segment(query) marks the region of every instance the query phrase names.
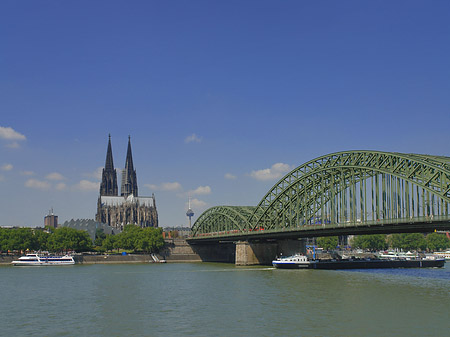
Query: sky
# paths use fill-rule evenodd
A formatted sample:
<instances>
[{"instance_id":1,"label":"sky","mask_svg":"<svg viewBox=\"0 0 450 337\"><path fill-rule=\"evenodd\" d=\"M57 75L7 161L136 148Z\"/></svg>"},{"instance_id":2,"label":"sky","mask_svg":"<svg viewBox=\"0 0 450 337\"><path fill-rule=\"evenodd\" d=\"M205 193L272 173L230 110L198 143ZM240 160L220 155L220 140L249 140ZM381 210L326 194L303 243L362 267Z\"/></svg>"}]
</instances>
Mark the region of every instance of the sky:
<instances>
[{"instance_id":1,"label":"sky","mask_svg":"<svg viewBox=\"0 0 450 337\"><path fill-rule=\"evenodd\" d=\"M291 169L320 156L345 150L373 150L450 156L450 1L263 1L139 1L31 1L2 0L0 4L0 226L43 226L43 219L52 207L60 222L95 217L102 168L105 163L108 138L110 133L115 167L121 170L125 164L127 144L130 135L140 197L155 194L160 226L187 226L186 212L190 195L195 220L206 208L221 205L256 206L269 189Z\"/></svg>"}]
</instances>

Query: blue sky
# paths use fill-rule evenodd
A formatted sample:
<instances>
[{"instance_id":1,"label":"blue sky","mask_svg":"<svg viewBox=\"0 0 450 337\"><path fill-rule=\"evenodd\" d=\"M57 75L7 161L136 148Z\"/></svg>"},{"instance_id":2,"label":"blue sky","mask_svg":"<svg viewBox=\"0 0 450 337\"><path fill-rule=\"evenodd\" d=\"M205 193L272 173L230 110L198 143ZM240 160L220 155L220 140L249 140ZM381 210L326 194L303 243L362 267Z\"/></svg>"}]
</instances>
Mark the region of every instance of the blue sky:
<instances>
[{"instance_id":1,"label":"blue sky","mask_svg":"<svg viewBox=\"0 0 450 337\"><path fill-rule=\"evenodd\" d=\"M319 156L339 151L360 149L450 155L450 1L53 1L5 1L0 6L0 225L41 226L49 209L53 207L61 222L75 218L94 218L99 190L99 169L105 162L108 134L111 133L115 168L124 167L128 134L131 138L140 196L155 194L161 226L186 225L187 197L192 195L195 218L208 207L219 205L256 205L276 181L289 170Z\"/></svg>"}]
</instances>

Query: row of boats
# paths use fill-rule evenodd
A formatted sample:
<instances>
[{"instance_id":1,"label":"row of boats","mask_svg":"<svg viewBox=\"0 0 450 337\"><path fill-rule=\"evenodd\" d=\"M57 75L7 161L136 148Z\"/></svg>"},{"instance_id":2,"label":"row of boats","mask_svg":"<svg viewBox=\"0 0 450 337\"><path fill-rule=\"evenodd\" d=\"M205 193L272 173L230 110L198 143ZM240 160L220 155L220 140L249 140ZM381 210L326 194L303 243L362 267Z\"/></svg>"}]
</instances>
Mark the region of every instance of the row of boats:
<instances>
[{"instance_id":1,"label":"row of boats","mask_svg":"<svg viewBox=\"0 0 450 337\"><path fill-rule=\"evenodd\" d=\"M440 268L444 267L446 259L450 259L450 250L447 255L440 255L436 254L420 256L414 253L404 253L386 252L380 253L376 258L366 258L344 257L338 256L338 258L328 259L316 259L300 254L296 254L292 256L282 257L278 258L272 262L274 267L282 269L329 269L333 270L338 269L358 269L393 268Z\"/></svg>"}]
</instances>

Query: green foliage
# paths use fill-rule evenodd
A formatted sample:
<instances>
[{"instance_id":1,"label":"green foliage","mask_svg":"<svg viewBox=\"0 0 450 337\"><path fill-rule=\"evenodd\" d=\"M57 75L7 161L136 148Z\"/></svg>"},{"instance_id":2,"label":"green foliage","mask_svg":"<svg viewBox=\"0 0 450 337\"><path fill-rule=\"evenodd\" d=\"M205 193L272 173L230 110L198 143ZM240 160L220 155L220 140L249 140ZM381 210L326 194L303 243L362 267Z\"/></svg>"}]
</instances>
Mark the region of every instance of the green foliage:
<instances>
[{"instance_id":1,"label":"green foliage","mask_svg":"<svg viewBox=\"0 0 450 337\"><path fill-rule=\"evenodd\" d=\"M38 239L35 234L33 228L19 228L15 229L0 229L0 250L4 251L23 250L35 250L38 246Z\"/></svg>"},{"instance_id":2,"label":"green foliage","mask_svg":"<svg viewBox=\"0 0 450 337\"><path fill-rule=\"evenodd\" d=\"M45 251L49 250L48 245L48 241L51 234L47 232L39 230L36 230L34 233L36 241L36 245L35 250L41 250Z\"/></svg>"},{"instance_id":3,"label":"green foliage","mask_svg":"<svg viewBox=\"0 0 450 337\"><path fill-rule=\"evenodd\" d=\"M114 235L107 235L105 239L104 239L102 243L102 247L105 251L109 251L116 247L115 246L116 236Z\"/></svg>"},{"instance_id":4,"label":"green foliage","mask_svg":"<svg viewBox=\"0 0 450 337\"><path fill-rule=\"evenodd\" d=\"M334 249L337 247L338 243L338 237L336 236L332 236L330 237L321 237L317 238L317 243L318 247L320 247L326 250L329 250Z\"/></svg>"},{"instance_id":5,"label":"green foliage","mask_svg":"<svg viewBox=\"0 0 450 337\"><path fill-rule=\"evenodd\" d=\"M113 249L121 249L151 253L159 251L164 245L164 240L162 234L162 229L150 227L142 228L135 225L126 225L122 233L115 235L106 235L106 237L102 243L102 247L105 251L109 251Z\"/></svg>"},{"instance_id":6,"label":"green foliage","mask_svg":"<svg viewBox=\"0 0 450 337\"><path fill-rule=\"evenodd\" d=\"M99 228L97 230L96 228L96 233L95 238L94 245L100 247L98 246L102 246L103 242L106 237L106 235L103 230L104 229Z\"/></svg>"},{"instance_id":7,"label":"green foliage","mask_svg":"<svg viewBox=\"0 0 450 337\"><path fill-rule=\"evenodd\" d=\"M390 237L389 241L391 248L401 249L406 251L411 250L421 251L426 249L427 245L427 242L423 234L419 233L404 233L400 234L394 234Z\"/></svg>"},{"instance_id":8,"label":"green foliage","mask_svg":"<svg viewBox=\"0 0 450 337\"><path fill-rule=\"evenodd\" d=\"M62 227L53 230L49 233L43 231L30 228L8 229L0 228L0 251L27 250L46 250L54 252L60 252L72 250L79 252L93 250L91 238L87 232L67 227ZM142 228L135 225L127 225L122 233L115 235L107 235L101 230L97 230L95 243L97 251L109 251L113 249L124 249L133 251L152 252L156 252L163 247L164 241L161 228L154 228L150 227Z\"/></svg>"},{"instance_id":9,"label":"green foliage","mask_svg":"<svg viewBox=\"0 0 450 337\"><path fill-rule=\"evenodd\" d=\"M91 239L89 235L86 231L78 230L72 228L66 227L62 227L56 229L49 238L48 242L48 246L49 250L56 252L60 252L64 251L73 250L77 252L87 251L92 249L92 244Z\"/></svg>"},{"instance_id":10,"label":"green foliage","mask_svg":"<svg viewBox=\"0 0 450 337\"><path fill-rule=\"evenodd\" d=\"M382 250L387 249L388 245L386 239L386 235L380 234L376 234L372 235L362 235L358 236L353 239L352 244L353 247L362 249L367 250Z\"/></svg>"},{"instance_id":11,"label":"green foliage","mask_svg":"<svg viewBox=\"0 0 450 337\"><path fill-rule=\"evenodd\" d=\"M49 234L41 230L37 230L33 228L20 228L8 229L0 228L0 251L20 251L33 250L46 249L47 241Z\"/></svg>"},{"instance_id":12,"label":"green foliage","mask_svg":"<svg viewBox=\"0 0 450 337\"><path fill-rule=\"evenodd\" d=\"M8 251L8 250L10 235L12 232L12 230L0 228L0 250L3 251Z\"/></svg>"},{"instance_id":13,"label":"green foliage","mask_svg":"<svg viewBox=\"0 0 450 337\"><path fill-rule=\"evenodd\" d=\"M444 250L448 248L450 248L450 241L446 236L445 234L433 233L427 235L426 240L427 244L427 248L432 251L437 251Z\"/></svg>"}]
</instances>

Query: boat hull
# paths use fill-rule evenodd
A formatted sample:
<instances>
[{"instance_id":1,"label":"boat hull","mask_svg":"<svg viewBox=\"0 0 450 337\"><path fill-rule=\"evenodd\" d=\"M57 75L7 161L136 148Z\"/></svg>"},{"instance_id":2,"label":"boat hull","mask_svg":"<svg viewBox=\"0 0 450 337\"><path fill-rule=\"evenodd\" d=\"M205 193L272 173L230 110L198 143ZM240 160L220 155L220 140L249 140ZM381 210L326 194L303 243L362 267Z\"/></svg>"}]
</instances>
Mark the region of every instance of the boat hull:
<instances>
[{"instance_id":1,"label":"boat hull","mask_svg":"<svg viewBox=\"0 0 450 337\"><path fill-rule=\"evenodd\" d=\"M73 265L76 263L74 262L56 263L52 263L38 262L34 263L15 261L11 261L12 265L17 266L50 266L69 265Z\"/></svg>"},{"instance_id":2,"label":"boat hull","mask_svg":"<svg viewBox=\"0 0 450 337\"><path fill-rule=\"evenodd\" d=\"M304 263L279 263L275 261L273 261L273 266L280 269L307 269L311 268L310 264L311 264L310 262Z\"/></svg>"},{"instance_id":3,"label":"boat hull","mask_svg":"<svg viewBox=\"0 0 450 337\"><path fill-rule=\"evenodd\" d=\"M361 259L357 260L322 260L308 261L308 263L277 263L277 261L273 261L274 267L281 269L326 269L330 270L345 269L369 269L392 268L442 268L445 264L445 259L427 260L393 260L371 259L373 260L365 259Z\"/></svg>"}]
</instances>

